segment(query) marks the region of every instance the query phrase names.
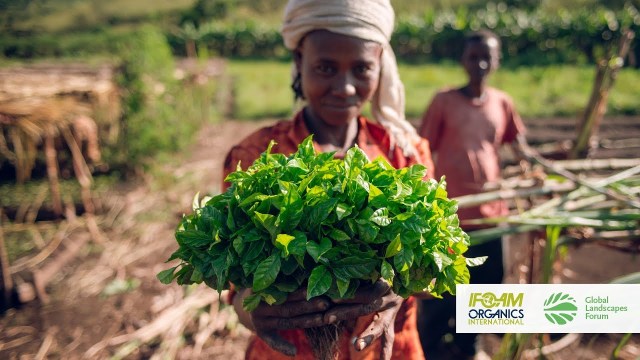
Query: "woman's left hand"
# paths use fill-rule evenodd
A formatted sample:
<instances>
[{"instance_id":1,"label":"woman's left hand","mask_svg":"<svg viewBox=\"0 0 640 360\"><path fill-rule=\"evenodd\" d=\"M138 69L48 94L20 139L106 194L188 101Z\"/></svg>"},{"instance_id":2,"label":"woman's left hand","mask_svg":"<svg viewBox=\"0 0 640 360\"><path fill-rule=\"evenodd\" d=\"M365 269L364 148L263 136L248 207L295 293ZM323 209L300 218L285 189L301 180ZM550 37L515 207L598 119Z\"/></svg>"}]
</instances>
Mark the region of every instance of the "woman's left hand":
<instances>
[{"instance_id":1,"label":"woman's left hand","mask_svg":"<svg viewBox=\"0 0 640 360\"><path fill-rule=\"evenodd\" d=\"M356 335L352 341L354 347L357 351L361 351L373 343L376 339L381 337L381 359L386 360L391 358L394 339L395 337L394 325L396 316L402 304L404 299L393 292L389 283L385 279L380 279L370 287L361 287L352 299L339 299L333 300L334 304L325 314L324 317L326 323L333 323L344 320L353 320L361 316L375 313L373 320L366 330L361 333Z\"/></svg>"}]
</instances>

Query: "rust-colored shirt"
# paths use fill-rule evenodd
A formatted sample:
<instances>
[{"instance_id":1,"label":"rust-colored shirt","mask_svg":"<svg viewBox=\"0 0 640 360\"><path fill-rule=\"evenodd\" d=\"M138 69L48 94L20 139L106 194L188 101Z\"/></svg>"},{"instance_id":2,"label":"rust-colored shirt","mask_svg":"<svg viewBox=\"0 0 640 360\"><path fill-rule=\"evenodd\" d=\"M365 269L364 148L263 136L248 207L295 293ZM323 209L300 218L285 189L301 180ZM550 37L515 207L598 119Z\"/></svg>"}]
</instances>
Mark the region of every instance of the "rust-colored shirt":
<instances>
[{"instance_id":1,"label":"rust-colored shirt","mask_svg":"<svg viewBox=\"0 0 640 360\"><path fill-rule=\"evenodd\" d=\"M446 175L448 196L453 197L483 192L483 184L498 181L500 177L499 149L502 144L514 142L518 134L525 131L524 124L515 109L512 100L506 93L494 88L487 88L486 99L476 104L457 89L442 90L436 94L422 118L421 135L428 140L433 153L436 166L436 178ZM508 211L505 201L495 201L475 207L459 209L458 214L460 219L482 218L505 215Z\"/></svg>"},{"instance_id":2,"label":"rust-colored shirt","mask_svg":"<svg viewBox=\"0 0 640 360\"><path fill-rule=\"evenodd\" d=\"M296 151L299 144L310 134L304 122L302 112L298 112L293 121L281 121L273 125L261 129L250 135L229 151L224 164L224 177L236 169L237 162L241 161L241 166L246 169L265 150L272 139L278 143L271 151L288 155ZM415 157L406 157L398 147L391 149L389 135L382 126L369 122L365 117L358 117L359 125L356 143L372 160L380 155L384 156L392 166L399 168L420 163L428 168L428 177L433 177L433 166L427 141L421 140L415 145L418 151ZM416 360L424 358L416 325L417 305L415 298L411 297L405 300L396 317L395 324L395 336L392 360ZM253 336L247 349L246 360L267 360L310 360L314 358L303 329L279 331L281 336L295 345L298 350L296 357L292 358L272 349L258 337ZM357 352L350 342L353 336L361 333L371 324L374 313L357 319L354 329L346 329L339 339L339 360L371 360L379 358L381 348L380 339L361 352ZM317 151L321 151L319 144L314 144Z\"/></svg>"}]
</instances>

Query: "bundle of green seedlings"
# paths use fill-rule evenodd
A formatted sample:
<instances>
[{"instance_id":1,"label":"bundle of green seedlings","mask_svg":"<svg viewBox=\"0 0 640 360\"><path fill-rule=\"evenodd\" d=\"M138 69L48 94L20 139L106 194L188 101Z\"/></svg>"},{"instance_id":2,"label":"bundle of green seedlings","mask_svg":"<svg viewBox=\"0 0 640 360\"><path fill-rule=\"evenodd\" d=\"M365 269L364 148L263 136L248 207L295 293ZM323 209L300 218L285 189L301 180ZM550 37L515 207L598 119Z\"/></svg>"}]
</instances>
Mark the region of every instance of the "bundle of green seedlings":
<instances>
[{"instance_id":1,"label":"bundle of green seedlings","mask_svg":"<svg viewBox=\"0 0 640 360\"><path fill-rule=\"evenodd\" d=\"M274 143L244 172L239 167L225 179L232 185L224 192L200 203L196 194L193 213L184 216L175 233L179 248L168 260L181 259L180 264L157 275L164 284L175 280L180 284L204 283L219 291L229 288L231 284L237 288L251 288L253 294L244 299L244 310L253 311L262 301L268 304L283 304L289 294L301 288L306 288L307 299L323 295L333 299L352 298L359 287L371 284L382 278L390 283L394 292L405 298L412 294L427 291L437 296L445 292L455 293L455 285L469 282L468 266L479 264L483 259L466 259L463 255L469 244L468 235L459 228L456 202L448 199L444 181L425 180L426 168L420 165L395 170L383 157L370 161L361 149L354 147L348 151L343 159L335 159L332 153L316 153L310 136L300 144L296 152L289 156L270 152Z\"/></svg>"}]
</instances>

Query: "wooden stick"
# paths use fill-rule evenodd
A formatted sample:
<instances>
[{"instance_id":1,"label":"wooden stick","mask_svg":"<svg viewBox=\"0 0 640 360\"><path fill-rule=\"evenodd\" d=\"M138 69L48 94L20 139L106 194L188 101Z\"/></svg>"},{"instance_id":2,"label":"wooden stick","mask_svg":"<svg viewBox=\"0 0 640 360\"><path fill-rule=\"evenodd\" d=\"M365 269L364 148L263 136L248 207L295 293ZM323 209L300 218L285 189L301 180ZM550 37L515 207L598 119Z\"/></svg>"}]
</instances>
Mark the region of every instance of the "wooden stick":
<instances>
[{"instance_id":1,"label":"wooden stick","mask_svg":"<svg viewBox=\"0 0 640 360\"><path fill-rule=\"evenodd\" d=\"M91 173L88 167L80 149L71 132L67 127L61 130L61 131L71 151L73 160L73 166L76 177L81 186L81 191L84 207L85 205L85 212L92 214L94 213L94 207L91 198L91 194L90 190L92 179Z\"/></svg>"},{"instance_id":2,"label":"wooden stick","mask_svg":"<svg viewBox=\"0 0 640 360\"><path fill-rule=\"evenodd\" d=\"M65 239L70 227L70 223L65 222L42 251L30 258L25 260L22 258L15 262L13 266L11 266L10 270L12 274L16 273L25 269L34 267L40 263L48 258L59 246L64 239Z\"/></svg>"},{"instance_id":3,"label":"wooden stick","mask_svg":"<svg viewBox=\"0 0 640 360\"><path fill-rule=\"evenodd\" d=\"M62 216L62 203L60 193L58 174L57 152L56 152L54 144L54 139L52 134L47 134L44 143L44 149L46 161L47 173L50 186L52 205L55 216Z\"/></svg>"},{"instance_id":4,"label":"wooden stick","mask_svg":"<svg viewBox=\"0 0 640 360\"><path fill-rule=\"evenodd\" d=\"M47 332L45 338L42 343L34 359L35 360L42 360L46 358L50 348L54 341L54 336L58 329L57 327L51 327Z\"/></svg>"},{"instance_id":5,"label":"wooden stick","mask_svg":"<svg viewBox=\"0 0 640 360\"><path fill-rule=\"evenodd\" d=\"M568 182L560 183L556 185L543 185L542 187L527 189L508 189L482 193L462 196L454 198L452 198L458 202L458 208L464 208L478 205L490 201L511 199L517 197L522 197L547 194L555 192L566 192L575 189L575 184Z\"/></svg>"},{"instance_id":6,"label":"wooden stick","mask_svg":"<svg viewBox=\"0 0 640 360\"><path fill-rule=\"evenodd\" d=\"M554 160L553 164L566 170L590 170L613 169L618 169L629 168L640 165L640 158L633 158L629 159L623 158L610 158L608 159L587 159L565 160Z\"/></svg>"},{"instance_id":7,"label":"wooden stick","mask_svg":"<svg viewBox=\"0 0 640 360\"><path fill-rule=\"evenodd\" d=\"M592 139L598 132L600 123L606 110L609 93L614 84L617 73L622 66L630 48L630 44L636 34L632 31L628 29L623 31L618 49L618 53L613 57L603 60L599 63L593 89L587 106L584 114L578 127L579 130L577 140L569 154L570 158L577 158L586 152Z\"/></svg>"},{"instance_id":8,"label":"wooden stick","mask_svg":"<svg viewBox=\"0 0 640 360\"><path fill-rule=\"evenodd\" d=\"M640 208L640 201L630 199L627 197L611 190L611 189L602 187L601 182L596 185L578 178L576 175L556 165L552 162L544 158L538 154L531 148L524 144L522 144L525 156L538 163L547 169L572 181L592 190L605 195L610 198L620 201L632 207ZM640 166L638 166L628 170L640 168Z\"/></svg>"},{"instance_id":9,"label":"wooden stick","mask_svg":"<svg viewBox=\"0 0 640 360\"><path fill-rule=\"evenodd\" d=\"M43 303L48 303L49 299L45 287L54 275L58 273L63 266L76 256L76 255L91 238L86 234L80 234L72 238L67 238L70 242L62 253L44 267L33 272L34 284L38 296Z\"/></svg>"},{"instance_id":10,"label":"wooden stick","mask_svg":"<svg viewBox=\"0 0 640 360\"><path fill-rule=\"evenodd\" d=\"M9 267L10 268L8 256L5 245L3 227L1 223L1 216L3 212L2 208L0 208L0 290L1 290L4 303L7 307L11 302L11 298L13 291L14 287L10 271Z\"/></svg>"}]
</instances>

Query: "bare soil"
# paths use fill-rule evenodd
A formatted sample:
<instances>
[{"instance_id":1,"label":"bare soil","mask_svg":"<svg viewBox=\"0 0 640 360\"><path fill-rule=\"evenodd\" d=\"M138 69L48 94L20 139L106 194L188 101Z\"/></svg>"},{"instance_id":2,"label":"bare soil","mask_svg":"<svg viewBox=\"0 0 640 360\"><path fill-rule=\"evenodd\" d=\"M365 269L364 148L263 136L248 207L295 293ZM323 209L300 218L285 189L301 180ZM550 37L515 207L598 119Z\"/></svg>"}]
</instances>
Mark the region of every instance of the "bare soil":
<instances>
[{"instance_id":1,"label":"bare soil","mask_svg":"<svg viewBox=\"0 0 640 360\"><path fill-rule=\"evenodd\" d=\"M160 359L242 359L250 333L238 324L232 310L220 302L217 293L203 286L192 288L161 284L154 275L171 265L164 262L177 247L173 236L175 226L183 213L189 212L194 194L219 193L223 158L232 145L254 130L274 121L266 120L258 122L227 121L205 126L190 150L176 156L137 184L124 184L115 189L103 200L107 212L99 216L98 222L106 240L101 243L93 241L83 248L81 255L57 274L47 289L50 298L48 303L36 300L7 311L0 318L0 359ZM592 245L570 250L563 262L558 264L554 281L578 283L599 283L640 269L640 260L635 256ZM616 118L611 127L603 124L602 137L609 147L595 157L637 157L640 149L640 118ZM552 359L607 359L622 335L616 334L584 335L564 350L548 357ZM526 122L530 128L529 136L533 143L558 142L571 137L574 127L567 119L538 119ZM510 257L511 280L517 281L528 265L527 239L519 238L514 241ZM620 359L638 359L640 355L640 335L635 334L622 350ZM70 242L87 231L80 227L66 234ZM487 348L495 348L498 337L486 336L483 340Z\"/></svg>"}]
</instances>

